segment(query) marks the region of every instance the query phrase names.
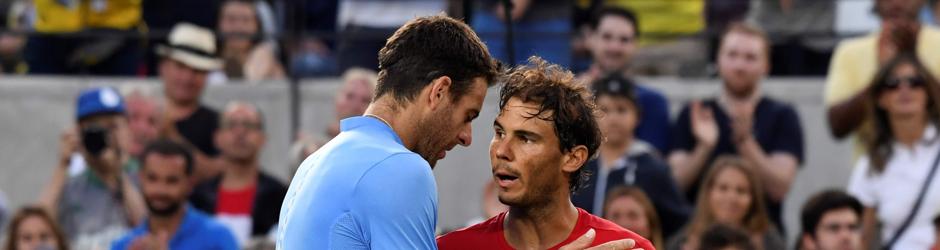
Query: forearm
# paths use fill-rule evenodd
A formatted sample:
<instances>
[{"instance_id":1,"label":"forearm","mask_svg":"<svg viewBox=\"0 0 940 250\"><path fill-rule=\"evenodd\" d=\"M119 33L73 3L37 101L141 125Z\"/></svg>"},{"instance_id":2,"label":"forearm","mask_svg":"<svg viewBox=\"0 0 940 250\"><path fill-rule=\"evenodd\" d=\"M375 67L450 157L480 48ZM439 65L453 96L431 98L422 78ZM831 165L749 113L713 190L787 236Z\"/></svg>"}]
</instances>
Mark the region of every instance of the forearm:
<instances>
[{"instance_id":1,"label":"forearm","mask_svg":"<svg viewBox=\"0 0 940 250\"><path fill-rule=\"evenodd\" d=\"M876 249L872 246L879 243L872 240L872 239L876 239L878 233L876 229L877 223L876 213L876 209L872 208L866 207L863 212L862 225L862 229L863 249Z\"/></svg>"},{"instance_id":2,"label":"forearm","mask_svg":"<svg viewBox=\"0 0 940 250\"><path fill-rule=\"evenodd\" d=\"M858 128L867 116L866 106L868 95L867 90L859 93L847 100L830 106L827 110L827 115L830 131L833 136L839 139L843 138Z\"/></svg>"},{"instance_id":3,"label":"forearm","mask_svg":"<svg viewBox=\"0 0 940 250\"><path fill-rule=\"evenodd\" d=\"M47 210L53 218L57 218L57 204L62 192L68 177L67 168L67 163L61 163L54 171L50 181L41 194L38 202L40 206Z\"/></svg>"},{"instance_id":4,"label":"forearm","mask_svg":"<svg viewBox=\"0 0 940 250\"><path fill-rule=\"evenodd\" d=\"M738 146L738 154L745 160L754 164L756 171L763 182L764 189L767 191L773 201L777 202L781 202L790 188L796 172L795 160L782 159L776 160L772 156L768 156L755 139L752 137L742 141Z\"/></svg>"},{"instance_id":5,"label":"forearm","mask_svg":"<svg viewBox=\"0 0 940 250\"><path fill-rule=\"evenodd\" d=\"M694 183L696 179L701 173L702 169L707 162L713 148L713 146L698 143L691 153L682 152L680 157L670 157L670 164L673 169L672 173L677 185L679 186L681 191L686 192Z\"/></svg>"},{"instance_id":6,"label":"forearm","mask_svg":"<svg viewBox=\"0 0 940 250\"><path fill-rule=\"evenodd\" d=\"M142 195L132 183L129 176L124 175L121 182L122 188L122 195L123 205L127 213L128 218L127 218L131 225L135 226L142 222L147 213L146 203Z\"/></svg>"}]
</instances>

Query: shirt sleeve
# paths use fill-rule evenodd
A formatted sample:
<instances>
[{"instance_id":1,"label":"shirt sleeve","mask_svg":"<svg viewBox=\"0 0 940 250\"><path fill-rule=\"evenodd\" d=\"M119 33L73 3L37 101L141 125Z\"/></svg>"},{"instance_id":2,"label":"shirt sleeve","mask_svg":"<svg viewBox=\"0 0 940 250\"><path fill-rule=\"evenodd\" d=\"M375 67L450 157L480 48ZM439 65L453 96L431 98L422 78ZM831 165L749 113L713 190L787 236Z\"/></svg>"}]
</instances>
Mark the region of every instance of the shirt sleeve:
<instances>
[{"instance_id":1,"label":"shirt sleeve","mask_svg":"<svg viewBox=\"0 0 940 250\"><path fill-rule=\"evenodd\" d=\"M660 152L667 153L670 148L670 138L668 101L663 96L649 89L643 97L642 116L641 125L637 130L637 137L651 144Z\"/></svg>"},{"instance_id":2,"label":"shirt sleeve","mask_svg":"<svg viewBox=\"0 0 940 250\"><path fill-rule=\"evenodd\" d=\"M360 225L364 239L372 249L436 249L435 232L437 217L437 195L435 181L430 167L426 161L415 154L398 154L389 157L370 169L358 182L353 207L354 217Z\"/></svg>"},{"instance_id":3,"label":"shirt sleeve","mask_svg":"<svg viewBox=\"0 0 940 250\"><path fill-rule=\"evenodd\" d=\"M875 191L877 188L873 180L872 176L869 175L870 167L870 162L867 156L863 156L858 161L851 174L846 192L858 199L861 203L867 207L874 207L877 203L877 199Z\"/></svg>"},{"instance_id":4,"label":"shirt sleeve","mask_svg":"<svg viewBox=\"0 0 940 250\"><path fill-rule=\"evenodd\" d=\"M673 150L681 150L690 151L694 148L695 144L695 140L690 128L689 107L687 104L680 112L675 122L672 127L672 142Z\"/></svg>"},{"instance_id":5,"label":"shirt sleeve","mask_svg":"<svg viewBox=\"0 0 940 250\"><path fill-rule=\"evenodd\" d=\"M667 165L658 161L652 166L648 166L656 170L649 177L654 185L658 186L653 193L650 193L650 197L655 206L658 215L662 222L663 232L664 236L672 235L679 230L688 220L691 212L688 204L676 184Z\"/></svg>"},{"instance_id":6,"label":"shirt sleeve","mask_svg":"<svg viewBox=\"0 0 940 250\"><path fill-rule=\"evenodd\" d=\"M850 94L848 86L853 79L852 78L849 51L845 45L844 41L837 46L830 62L828 73L824 90L824 103L826 107L830 107L834 104L842 101L848 98Z\"/></svg>"},{"instance_id":7,"label":"shirt sleeve","mask_svg":"<svg viewBox=\"0 0 940 250\"><path fill-rule=\"evenodd\" d=\"M777 129L773 132L774 138L771 148L766 149L767 153L777 153L781 152L790 154L798 160L798 167L802 165L804 158L804 140L803 133L799 117L793 107L782 104L779 118L777 121Z\"/></svg>"}]
</instances>

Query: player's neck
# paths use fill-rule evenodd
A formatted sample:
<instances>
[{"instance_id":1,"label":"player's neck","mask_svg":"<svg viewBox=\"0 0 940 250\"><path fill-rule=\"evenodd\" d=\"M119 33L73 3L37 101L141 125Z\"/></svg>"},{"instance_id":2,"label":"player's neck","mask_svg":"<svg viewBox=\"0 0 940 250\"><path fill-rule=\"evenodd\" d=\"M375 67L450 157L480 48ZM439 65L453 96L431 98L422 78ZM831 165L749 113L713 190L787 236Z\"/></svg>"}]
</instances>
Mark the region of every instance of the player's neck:
<instances>
[{"instance_id":1,"label":"player's neck","mask_svg":"<svg viewBox=\"0 0 940 250\"><path fill-rule=\"evenodd\" d=\"M420 120L415 117L414 112L403 105L398 105L391 95L386 95L371 103L363 114L367 116L373 116L381 118L381 122L387 123L401 140L403 145L409 149L413 149L416 139L414 138L418 131L413 130L417 126L412 122Z\"/></svg>"},{"instance_id":2,"label":"player's neck","mask_svg":"<svg viewBox=\"0 0 940 250\"><path fill-rule=\"evenodd\" d=\"M554 199L547 204L535 207L511 207L503 224L504 230L504 236L509 245L517 249L528 249L532 248L547 249L552 247L564 241L570 235L576 224L578 219L578 211L567 196L562 199Z\"/></svg>"}]
</instances>

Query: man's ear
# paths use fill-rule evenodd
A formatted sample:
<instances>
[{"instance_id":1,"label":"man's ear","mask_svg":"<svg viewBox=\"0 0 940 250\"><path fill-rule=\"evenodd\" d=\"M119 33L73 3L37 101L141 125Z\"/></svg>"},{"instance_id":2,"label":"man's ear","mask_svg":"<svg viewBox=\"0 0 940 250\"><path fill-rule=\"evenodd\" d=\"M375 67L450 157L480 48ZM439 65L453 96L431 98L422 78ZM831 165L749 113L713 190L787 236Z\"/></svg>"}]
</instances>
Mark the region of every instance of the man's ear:
<instances>
[{"instance_id":1,"label":"man's ear","mask_svg":"<svg viewBox=\"0 0 940 250\"><path fill-rule=\"evenodd\" d=\"M583 145L579 145L569 150L563 157L562 171L570 173L576 171L584 165L588 159L588 149Z\"/></svg>"},{"instance_id":2,"label":"man's ear","mask_svg":"<svg viewBox=\"0 0 940 250\"><path fill-rule=\"evenodd\" d=\"M427 90L428 92L427 101L431 110L434 110L444 105L448 102L450 94L452 83L452 79L447 76L442 76L433 80Z\"/></svg>"}]
</instances>

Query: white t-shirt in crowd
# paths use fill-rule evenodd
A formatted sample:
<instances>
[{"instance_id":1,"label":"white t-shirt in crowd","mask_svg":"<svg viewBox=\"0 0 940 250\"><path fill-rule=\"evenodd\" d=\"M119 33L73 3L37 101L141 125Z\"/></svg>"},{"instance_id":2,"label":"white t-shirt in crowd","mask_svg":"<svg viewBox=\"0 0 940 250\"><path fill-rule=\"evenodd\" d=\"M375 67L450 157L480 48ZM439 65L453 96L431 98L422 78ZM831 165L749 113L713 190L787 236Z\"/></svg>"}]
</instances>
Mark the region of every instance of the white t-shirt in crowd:
<instances>
[{"instance_id":1,"label":"white t-shirt in crowd","mask_svg":"<svg viewBox=\"0 0 940 250\"><path fill-rule=\"evenodd\" d=\"M893 154L887 162L884 171L878 175L870 170L870 162L867 156L860 158L851 176L848 187L848 193L859 199L864 206L877 209L877 218L882 224L881 240L886 243L895 233L912 210L921 189L940 148L940 142L937 135L937 128L933 125L929 125L923 133L923 138L911 148L897 143L893 147ZM932 224L933 219L940 211L940 177L935 177L926 194L918 212L905 232L894 245L893 249L930 249L935 240L934 228Z\"/></svg>"}]
</instances>

